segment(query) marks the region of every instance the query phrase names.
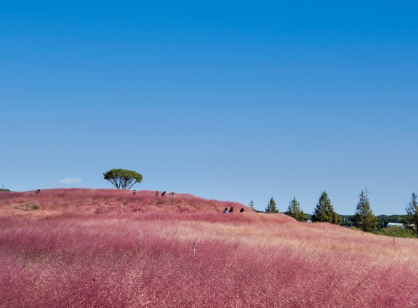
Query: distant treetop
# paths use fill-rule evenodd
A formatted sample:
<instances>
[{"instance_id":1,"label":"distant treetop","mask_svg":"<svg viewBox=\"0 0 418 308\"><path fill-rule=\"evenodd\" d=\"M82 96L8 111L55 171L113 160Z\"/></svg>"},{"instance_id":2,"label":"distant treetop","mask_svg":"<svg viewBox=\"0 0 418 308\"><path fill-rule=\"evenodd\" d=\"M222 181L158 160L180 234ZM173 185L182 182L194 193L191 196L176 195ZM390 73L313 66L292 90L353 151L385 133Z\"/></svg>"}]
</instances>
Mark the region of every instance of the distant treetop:
<instances>
[{"instance_id":1,"label":"distant treetop","mask_svg":"<svg viewBox=\"0 0 418 308\"><path fill-rule=\"evenodd\" d=\"M374 231L377 227L377 219L374 215L371 209L369 199L367 195L364 191L361 191L359 198L360 198L356 208L356 210L354 218L354 223L357 228L359 228L364 231L369 232Z\"/></svg>"},{"instance_id":2,"label":"distant treetop","mask_svg":"<svg viewBox=\"0 0 418 308\"><path fill-rule=\"evenodd\" d=\"M102 175L104 175L104 179L109 181L110 182L118 189L129 189L134 185L137 183L141 183L142 179L142 175L134 171L122 169L112 169L107 172Z\"/></svg>"},{"instance_id":3,"label":"distant treetop","mask_svg":"<svg viewBox=\"0 0 418 308\"><path fill-rule=\"evenodd\" d=\"M306 215L300 208L299 202L297 201L295 197L291 200L288 207L287 214L299 221L303 221L306 220Z\"/></svg>"},{"instance_id":4,"label":"distant treetop","mask_svg":"<svg viewBox=\"0 0 418 308\"><path fill-rule=\"evenodd\" d=\"M277 213L279 212L277 208L276 207L276 203L273 198L272 196L265 210L266 213Z\"/></svg>"},{"instance_id":5,"label":"distant treetop","mask_svg":"<svg viewBox=\"0 0 418 308\"><path fill-rule=\"evenodd\" d=\"M321 195L320 197L317 205L312 216L312 221L325 222L329 222L335 224L340 224L341 220L341 219L335 211L326 191L324 191Z\"/></svg>"}]
</instances>

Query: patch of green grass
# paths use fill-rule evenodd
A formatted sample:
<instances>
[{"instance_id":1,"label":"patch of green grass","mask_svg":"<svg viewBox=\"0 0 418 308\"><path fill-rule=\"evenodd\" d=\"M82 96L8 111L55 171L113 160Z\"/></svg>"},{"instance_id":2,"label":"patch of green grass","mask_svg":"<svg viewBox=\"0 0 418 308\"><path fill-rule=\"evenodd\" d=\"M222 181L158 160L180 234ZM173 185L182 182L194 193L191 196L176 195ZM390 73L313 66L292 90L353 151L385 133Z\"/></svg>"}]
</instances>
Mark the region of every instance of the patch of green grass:
<instances>
[{"instance_id":1,"label":"patch of green grass","mask_svg":"<svg viewBox=\"0 0 418 308\"><path fill-rule=\"evenodd\" d=\"M17 207L19 209L25 211L33 210L37 210L39 209L39 205L34 203L26 203L28 204L24 204Z\"/></svg>"},{"instance_id":2,"label":"patch of green grass","mask_svg":"<svg viewBox=\"0 0 418 308\"><path fill-rule=\"evenodd\" d=\"M410 238L416 238L416 233L415 233L411 230L398 227L387 227L385 228L379 229L372 232L370 233L387 236L393 237L393 236L397 237ZM350 227L351 229L361 231L361 229L354 227Z\"/></svg>"},{"instance_id":3,"label":"patch of green grass","mask_svg":"<svg viewBox=\"0 0 418 308\"><path fill-rule=\"evenodd\" d=\"M383 228L375 231L372 233L388 236L402 237L411 238L416 238L416 234L411 230L397 227L386 227L388 228Z\"/></svg>"}]
</instances>

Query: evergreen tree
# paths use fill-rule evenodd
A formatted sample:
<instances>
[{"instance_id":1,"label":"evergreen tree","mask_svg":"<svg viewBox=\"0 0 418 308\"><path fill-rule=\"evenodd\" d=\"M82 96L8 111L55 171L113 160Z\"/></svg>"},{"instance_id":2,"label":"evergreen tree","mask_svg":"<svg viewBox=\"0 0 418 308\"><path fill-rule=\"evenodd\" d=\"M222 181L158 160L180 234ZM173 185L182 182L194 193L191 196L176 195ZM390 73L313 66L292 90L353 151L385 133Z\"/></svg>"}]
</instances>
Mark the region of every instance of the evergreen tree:
<instances>
[{"instance_id":1,"label":"evergreen tree","mask_svg":"<svg viewBox=\"0 0 418 308\"><path fill-rule=\"evenodd\" d=\"M299 221L303 221L306 220L306 215L300 208L299 203L294 196L294 199L289 203L288 210L287 209L288 214L294 218Z\"/></svg>"},{"instance_id":2,"label":"evergreen tree","mask_svg":"<svg viewBox=\"0 0 418 308\"><path fill-rule=\"evenodd\" d=\"M341 223L341 219L338 215L334 210L330 200L328 197L327 193L324 191L321 195L319 199L319 201L316 207L312 216L312 221L325 222L329 222L335 224L339 224Z\"/></svg>"},{"instance_id":3,"label":"evergreen tree","mask_svg":"<svg viewBox=\"0 0 418 308\"><path fill-rule=\"evenodd\" d=\"M418 239L418 210L417 195L413 192L411 199L412 200L408 203L406 208L407 218L405 219L405 223L404 223L407 228L413 228L416 233ZM413 225L413 227L410 226Z\"/></svg>"},{"instance_id":4,"label":"evergreen tree","mask_svg":"<svg viewBox=\"0 0 418 308\"><path fill-rule=\"evenodd\" d=\"M277 208L276 209L276 204L273 198L272 196L268 204L266 209L265 210L266 213L277 213L279 212Z\"/></svg>"},{"instance_id":5,"label":"evergreen tree","mask_svg":"<svg viewBox=\"0 0 418 308\"><path fill-rule=\"evenodd\" d=\"M252 199L250 203L249 202L249 207L254 210L254 204Z\"/></svg>"},{"instance_id":6,"label":"evergreen tree","mask_svg":"<svg viewBox=\"0 0 418 308\"><path fill-rule=\"evenodd\" d=\"M370 203L368 198L366 194L365 194L363 190L360 195L359 194L360 199L357 205L354 220L354 225L359 228L360 228L364 231L369 232L375 230L377 227L377 219L374 215L370 207Z\"/></svg>"}]
</instances>

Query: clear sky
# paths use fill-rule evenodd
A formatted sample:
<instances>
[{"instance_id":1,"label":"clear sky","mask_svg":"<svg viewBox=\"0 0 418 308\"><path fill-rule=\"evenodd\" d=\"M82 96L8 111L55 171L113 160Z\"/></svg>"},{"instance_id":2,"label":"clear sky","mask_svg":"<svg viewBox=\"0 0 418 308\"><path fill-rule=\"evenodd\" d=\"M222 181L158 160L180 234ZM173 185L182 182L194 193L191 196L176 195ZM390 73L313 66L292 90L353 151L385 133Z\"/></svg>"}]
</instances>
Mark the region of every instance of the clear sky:
<instances>
[{"instance_id":1,"label":"clear sky","mask_svg":"<svg viewBox=\"0 0 418 308\"><path fill-rule=\"evenodd\" d=\"M137 171L143 175L143 182L133 187L138 190L162 190L188 193L210 199L235 201L247 204L253 199L256 209L264 210L271 196L283 212L295 196L305 212L312 213L323 190L327 191L336 211L341 214L354 214L360 191L367 188L374 214L404 214L412 192L418 193L417 135L418 89L418 5L416 1L44 1L14 1L0 2L0 128L1 132L0 185L15 191L65 187L112 188L111 184L103 179L103 173L113 168L123 168Z\"/></svg>"}]
</instances>

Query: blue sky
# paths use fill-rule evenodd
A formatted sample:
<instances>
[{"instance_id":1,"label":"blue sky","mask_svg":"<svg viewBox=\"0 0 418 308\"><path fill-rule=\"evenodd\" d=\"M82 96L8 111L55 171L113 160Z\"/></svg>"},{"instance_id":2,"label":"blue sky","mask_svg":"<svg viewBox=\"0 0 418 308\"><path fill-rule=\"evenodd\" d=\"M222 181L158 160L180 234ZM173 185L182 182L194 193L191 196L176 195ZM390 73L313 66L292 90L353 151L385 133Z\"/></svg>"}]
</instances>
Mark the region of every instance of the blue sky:
<instances>
[{"instance_id":1,"label":"blue sky","mask_svg":"<svg viewBox=\"0 0 418 308\"><path fill-rule=\"evenodd\" d=\"M413 191L417 193L418 32L417 5L412 1L273 1L152 1L2 1L0 8L0 123L1 136L0 184L14 191L66 187L112 188L102 174L112 168L123 168L137 171L144 176L143 183L135 186L137 190L164 190L192 194L211 199L236 201L247 204L253 199L256 209L264 209L272 195L283 212L292 198L296 197L305 212L312 213L322 191L326 190L337 212L341 214L354 214L360 191L367 188L373 211L377 214L403 213Z\"/></svg>"}]
</instances>

